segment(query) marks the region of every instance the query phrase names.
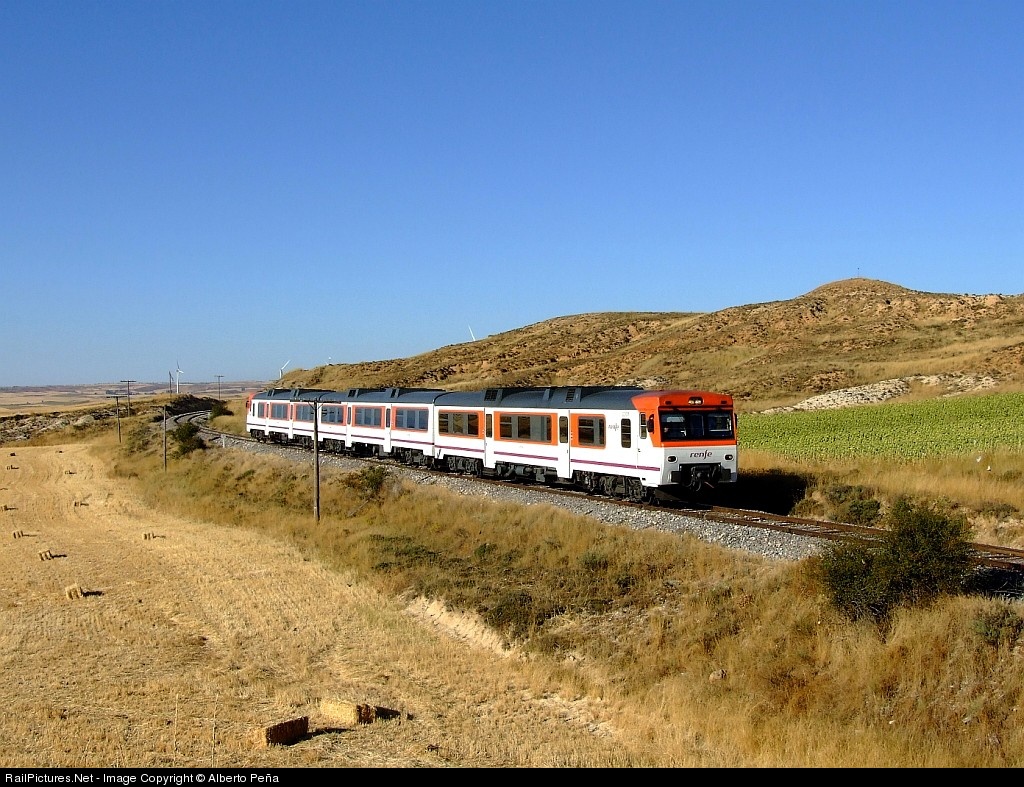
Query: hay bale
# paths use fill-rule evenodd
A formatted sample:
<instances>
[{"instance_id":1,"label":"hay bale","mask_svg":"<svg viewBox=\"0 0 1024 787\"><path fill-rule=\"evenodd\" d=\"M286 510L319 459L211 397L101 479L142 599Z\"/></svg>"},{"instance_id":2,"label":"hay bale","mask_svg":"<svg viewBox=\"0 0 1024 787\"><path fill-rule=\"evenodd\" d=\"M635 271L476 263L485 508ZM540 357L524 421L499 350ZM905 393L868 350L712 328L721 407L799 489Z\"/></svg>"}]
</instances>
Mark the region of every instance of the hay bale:
<instances>
[{"instance_id":1,"label":"hay bale","mask_svg":"<svg viewBox=\"0 0 1024 787\"><path fill-rule=\"evenodd\" d=\"M290 745L308 735L309 723L308 717L304 716L275 724L264 728L256 732L256 742L259 747L266 747L272 745Z\"/></svg>"},{"instance_id":2,"label":"hay bale","mask_svg":"<svg viewBox=\"0 0 1024 787\"><path fill-rule=\"evenodd\" d=\"M320 707L321 714L332 724L340 726L349 727L361 724L371 724L376 721L396 718L402 715L400 711L365 703L356 703L328 700L321 700Z\"/></svg>"},{"instance_id":3,"label":"hay bale","mask_svg":"<svg viewBox=\"0 0 1024 787\"><path fill-rule=\"evenodd\" d=\"M67 599L72 600L82 598L83 594L81 587L78 584L74 584L65 588L64 592Z\"/></svg>"},{"instance_id":4,"label":"hay bale","mask_svg":"<svg viewBox=\"0 0 1024 787\"><path fill-rule=\"evenodd\" d=\"M38 552L39 559L43 561L52 559L53 555L50 549L43 549Z\"/></svg>"}]
</instances>

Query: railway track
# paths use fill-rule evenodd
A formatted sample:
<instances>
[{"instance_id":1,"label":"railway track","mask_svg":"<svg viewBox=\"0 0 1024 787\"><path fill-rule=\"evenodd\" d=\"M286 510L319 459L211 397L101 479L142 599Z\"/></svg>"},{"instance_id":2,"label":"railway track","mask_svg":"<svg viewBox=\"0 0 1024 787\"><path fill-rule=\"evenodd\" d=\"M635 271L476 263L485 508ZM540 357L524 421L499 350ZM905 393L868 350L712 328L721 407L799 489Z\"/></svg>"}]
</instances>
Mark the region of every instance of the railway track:
<instances>
[{"instance_id":1,"label":"railway track","mask_svg":"<svg viewBox=\"0 0 1024 787\"><path fill-rule=\"evenodd\" d=\"M680 501L657 504L629 502L608 497L599 497L602 503L626 508L662 512L666 510L724 524L782 532L818 540L855 543L876 543L882 540L886 533L885 529L844 523L779 515L765 512L716 506L696 506ZM1020 581L1024 584L1024 550L972 542L972 559L977 567L1020 575ZM175 423L191 422L199 427L204 438L221 441L223 445L228 441L257 444L252 437L213 430L207 423L208 411L178 415L170 419ZM567 497L583 500L596 498L583 492L538 485L519 485L532 491L541 491L554 497ZM472 477L474 483L505 488L516 485L513 481L483 477ZM451 478L451 473L417 467L415 472L424 476L433 475ZM296 446L273 444L277 447L308 456L309 450ZM345 457L354 461L364 461L379 464L381 460ZM411 469L406 466L396 463L396 467Z\"/></svg>"}]
</instances>

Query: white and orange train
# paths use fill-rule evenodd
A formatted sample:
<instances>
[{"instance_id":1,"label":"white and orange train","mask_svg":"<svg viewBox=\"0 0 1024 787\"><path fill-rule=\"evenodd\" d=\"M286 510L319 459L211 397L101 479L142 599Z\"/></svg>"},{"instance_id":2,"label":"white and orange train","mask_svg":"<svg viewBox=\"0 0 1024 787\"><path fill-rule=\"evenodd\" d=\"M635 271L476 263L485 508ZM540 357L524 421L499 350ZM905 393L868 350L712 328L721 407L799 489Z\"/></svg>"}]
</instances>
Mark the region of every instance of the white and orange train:
<instances>
[{"instance_id":1,"label":"white and orange train","mask_svg":"<svg viewBox=\"0 0 1024 787\"><path fill-rule=\"evenodd\" d=\"M477 391L454 391L398 387L336 391L313 389L272 389L252 395L248 401L247 430L254 439L312 447L316 439L321 450L393 459L403 463L477 475L570 485L591 492L640 502L732 483L737 481L738 460L736 418L731 395L695 390L649 390L619 386L495 388Z\"/></svg>"}]
</instances>

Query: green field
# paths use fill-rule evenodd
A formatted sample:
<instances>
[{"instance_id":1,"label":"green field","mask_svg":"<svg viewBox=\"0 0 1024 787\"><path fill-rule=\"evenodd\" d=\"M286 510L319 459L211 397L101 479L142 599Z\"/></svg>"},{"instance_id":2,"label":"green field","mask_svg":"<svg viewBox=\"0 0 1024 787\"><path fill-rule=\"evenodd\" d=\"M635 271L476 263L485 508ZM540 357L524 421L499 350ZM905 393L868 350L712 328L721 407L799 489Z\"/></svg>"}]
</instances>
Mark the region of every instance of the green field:
<instances>
[{"instance_id":1,"label":"green field","mask_svg":"<svg viewBox=\"0 0 1024 787\"><path fill-rule=\"evenodd\" d=\"M1009 393L935 399L911 403L892 403L831 410L741 415L739 422L739 443L741 447L768 451L787 458L825 460L870 457L901 459L920 459L942 457L964 457L983 452L1006 451L1024 451L1024 393Z\"/></svg>"}]
</instances>

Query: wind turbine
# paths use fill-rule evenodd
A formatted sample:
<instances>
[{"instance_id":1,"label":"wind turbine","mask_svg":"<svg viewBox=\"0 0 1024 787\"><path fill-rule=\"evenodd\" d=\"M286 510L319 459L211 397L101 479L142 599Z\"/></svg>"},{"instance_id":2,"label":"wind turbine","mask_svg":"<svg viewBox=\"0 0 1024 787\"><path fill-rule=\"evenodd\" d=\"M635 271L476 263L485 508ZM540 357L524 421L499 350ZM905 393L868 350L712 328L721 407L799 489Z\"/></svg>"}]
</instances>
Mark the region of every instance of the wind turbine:
<instances>
[{"instance_id":1,"label":"wind turbine","mask_svg":"<svg viewBox=\"0 0 1024 787\"><path fill-rule=\"evenodd\" d=\"M476 338L471 326L468 326L472 341L476 342Z\"/></svg>"},{"instance_id":2,"label":"wind turbine","mask_svg":"<svg viewBox=\"0 0 1024 787\"><path fill-rule=\"evenodd\" d=\"M283 373L285 369L289 364L290 360L284 363L280 369L279 380L283 377Z\"/></svg>"},{"instance_id":3,"label":"wind turbine","mask_svg":"<svg viewBox=\"0 0 1024 787\"><path fill-rule=\"evenodd\" d=\"M176 367L175 390L175 394L179 393L180 386L179 384L180 376L184 371L180 369L180 365L176 361Z\"/></svg>"}]
</instances>

